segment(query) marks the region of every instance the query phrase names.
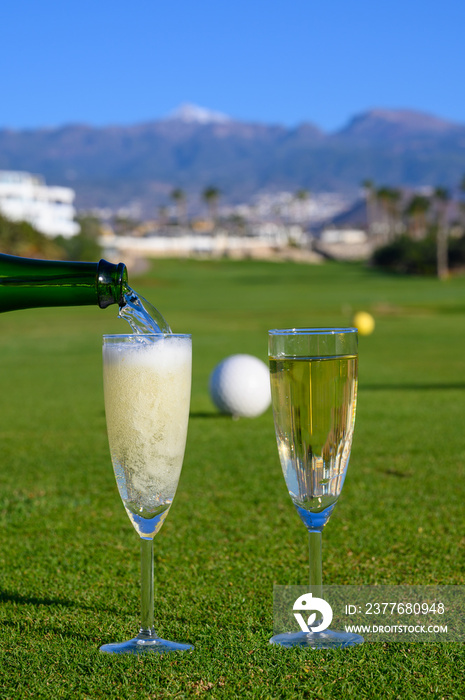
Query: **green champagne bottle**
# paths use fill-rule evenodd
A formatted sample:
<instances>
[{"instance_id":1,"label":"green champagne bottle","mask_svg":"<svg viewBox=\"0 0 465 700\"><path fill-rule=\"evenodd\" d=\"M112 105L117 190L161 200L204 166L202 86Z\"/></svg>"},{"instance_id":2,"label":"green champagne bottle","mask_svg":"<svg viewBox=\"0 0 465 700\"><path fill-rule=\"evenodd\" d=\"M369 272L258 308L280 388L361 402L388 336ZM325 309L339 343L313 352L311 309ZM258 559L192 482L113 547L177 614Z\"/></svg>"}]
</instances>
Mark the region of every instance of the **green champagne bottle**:
<instances>
[{"instance_id":1,"label":"green champagne bottle","mask_svg":"<svg viewBox=\"0 0 465 700\"><path fill-rule=\"evenodd\" d=\"M97 263L41 260L23 258L0 253L0 312L27 308L61 306L96 305L103 308L116 303L122 306L124 293L127 289L127 268L123 263L113 264L103 260Z\"/></svg>"}]
</instances>

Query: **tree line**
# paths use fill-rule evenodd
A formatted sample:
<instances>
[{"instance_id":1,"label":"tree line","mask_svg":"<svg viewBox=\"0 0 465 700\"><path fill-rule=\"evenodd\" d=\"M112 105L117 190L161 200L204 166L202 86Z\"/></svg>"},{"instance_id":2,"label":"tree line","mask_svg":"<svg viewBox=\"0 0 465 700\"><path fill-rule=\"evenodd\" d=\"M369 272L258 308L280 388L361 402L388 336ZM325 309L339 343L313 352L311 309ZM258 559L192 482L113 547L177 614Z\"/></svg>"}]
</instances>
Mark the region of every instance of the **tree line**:
<instances>
[{"instance_id":1,"label":"tree line","mask_svg":"<svg viewBox=\"0 0 465 700\"><path fill-rule=\"evenodd\" d=\"M451 268L464 265L461 252L463 245L460 241L465 235L465 175L458 186L459 198L453 199L449 190L443 187L429 188L423 192L407 192L398 188L384 186L376 187L370 179L362 183L365 192L368 233L380 242L375 252L373 258L375 264L407 272L432 272L434 257L434 268L439 278L447 277Z\"/></svg>"},{"instance_id":2,"label":"tree line","mask_svg":"<svg viewBox=\"0 0 465 700\"><path fill-rule=\"evenodd\" d=\"M4 254L15 255L22 257L60 260L97 261L101 258L101 248L98 242L100 234L100 222L95 217L87 216L77 217L81 228L80 233L68 239L61 236L50 238L37 230L30 223L23 221L13 221L0 214L0 252Z\"/></svg>"}]
</instances>

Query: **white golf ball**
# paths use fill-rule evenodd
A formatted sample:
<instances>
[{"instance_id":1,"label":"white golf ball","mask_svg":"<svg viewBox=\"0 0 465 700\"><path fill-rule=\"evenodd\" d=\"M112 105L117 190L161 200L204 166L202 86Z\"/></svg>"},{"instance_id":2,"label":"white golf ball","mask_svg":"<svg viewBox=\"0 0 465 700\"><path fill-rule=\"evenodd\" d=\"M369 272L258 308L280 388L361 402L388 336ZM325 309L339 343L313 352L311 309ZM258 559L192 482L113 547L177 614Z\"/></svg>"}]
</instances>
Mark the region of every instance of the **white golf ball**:
<instances>
[{"instance_id":1,"label":"white golf ball","mask_svg":"<svg viewBox=\"0 0 465 700\"><path fill-rule=\"evenodd\" d=\"M210 376L209 388L212 401L221 412L237 417L255 417L261 415L269 406L271 402L271 396L269 370L266 364L256 357L245 354L237 354L228 357L217 365Z\"/></svg>"}]
</instances>

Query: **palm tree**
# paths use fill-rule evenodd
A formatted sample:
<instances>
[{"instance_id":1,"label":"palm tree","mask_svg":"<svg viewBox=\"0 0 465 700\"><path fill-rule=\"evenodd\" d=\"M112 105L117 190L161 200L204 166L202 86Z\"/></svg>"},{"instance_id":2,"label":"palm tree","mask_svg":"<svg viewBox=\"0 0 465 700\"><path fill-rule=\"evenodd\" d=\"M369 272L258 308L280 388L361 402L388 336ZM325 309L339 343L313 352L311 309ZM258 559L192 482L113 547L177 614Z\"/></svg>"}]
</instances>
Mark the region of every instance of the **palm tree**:
<instances>
[{"instance_id":1,"label":"palm tree","mask_svg":"<svg viewBox=\"0 0 465 700\"><path fill-rule=\"evenodd\" d=\"M167 206L163 205L158 207L158 217L160 225L162 228L166 226L168 217L168 211Z\"/></svg>"},{"instance_id":2,"label":"palm tree","mask_svg":"<svg viewBox=\"0 0 465 700\"><path fill-rule=\"evenodd\" d=\"M171 198L175 203L177 211L177 215L178 223L186 223L186 195L184 191L179 188L175 188L171 193Z\"/></svg>"},{"instance_id":3,"label":"palm tree","mask_svg":"<svg viewBox=\"0 0 465 700\"><path fill-rule=\"evenodd\" d=\"M399 203L401 196L399 190L388 187L382 187L376 191L377 200L378 200L385 215L386 223L386 231L388 241L392 241L397 232L399 223Z\"/></svg>"},{"instance_id":4,"label":"palm tree","mask_svg":"<svg viewBox=\"0 0 465 700\"><path fill-rule=\"evenodd\" d=\"M212 221L216 224L218 212L217 209L218 205L218 201L221 193L216 187L212 186L207 186L204 190L202 194L202 199L206 204L209 210Z\"/></svg>"},{"instance_id":5,"label":"palm tree","mask_svg":"<svg viewBox=\"0 0 465 700\"><path fill-rule=\"evenodd\" d=\"M465 230L465 202L462 198L459 203L459 209L461 216L462 225ZM463 198L465 194L465 175L464 175L459 185L459 190Z\"/></svg>"},{"instance_id":6,"label":"palm tree","mask_svg":"<svg viewBox=\"0 0 465 700\"><path fill-rule=\"evenodd\" d=\"M302 223L305 218L305 203L310 199L310 195L309 191L301 187L294 195L294 199L297 204L298 208L298 213L299 223Z\"/></svg>"},{"instance_id":7,"label":"palm tree","mask_svg":"<svg viewBox=\"0 0 465 700\"><path fill-rule=\"evenodd\" d=\"M437 215L437 231L436 235L437 253L437 274L440 279L445 279L448 275L448 237L447 214L449 198L449 193L445 188L439 187L434 190L434 202Z\"/></svg>"},{"instance_id":8,"label":"palm tree","mask_svg":"<svg viewBox=\"0 0 465 700\"><path fill-rule=\"evenodd\" d=\"M405 212L410 222L410 233L413 238L418 240L424 238L426 234L426 215L430 206L430 201L428 197L417 194L413 196L408 205Z\"/></svg>"},{"instance_id":9,"label":"palm tree","mask_svg":"<svg viewBox=\"0 0 465 700\"><path fill-rule=\"evenodd\" d=\"M373 234L373 224L375 219L376 199L376 192L374 184L371 179L365 179L361 184L364 192L365 198L367 229L369 234Z\"/></svg>"}]
</instances>

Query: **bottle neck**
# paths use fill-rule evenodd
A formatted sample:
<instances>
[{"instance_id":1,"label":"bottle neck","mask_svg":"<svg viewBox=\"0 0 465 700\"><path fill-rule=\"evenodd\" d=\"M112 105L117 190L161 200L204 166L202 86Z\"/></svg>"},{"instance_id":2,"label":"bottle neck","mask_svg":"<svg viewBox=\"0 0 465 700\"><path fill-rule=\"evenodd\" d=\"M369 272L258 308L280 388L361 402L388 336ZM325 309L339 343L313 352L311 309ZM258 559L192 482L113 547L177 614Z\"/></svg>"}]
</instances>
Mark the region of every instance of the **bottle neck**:
<instances>
[{"instance_id":1,"label":"bottle neck","mask_svg":"<svg viewBox=\"0 0 465 700\"><path fill-rule=\"evenodd\" d=\"M39 260L0 254L0 312L18 309L61 306L99 305L101 309L116 303L121 305L127 284L127 271L124 263L114 264L102 260L98 263Z\"/></svg>"},{"instance_id":2,"label":"bottle neck","mask_svg":"<svg viewBox=\"0 0 465 700\"><path fill-rule=\"evenodd\" d=\"M103 259L98 263L97 276L97 288L98 304L101 308L105 308L110 305L116 303L121 307L124 303L123 297L128 285L128 276L126 267L122 262L116 265L108 262Z\"/></svg>"}]
</instances>

